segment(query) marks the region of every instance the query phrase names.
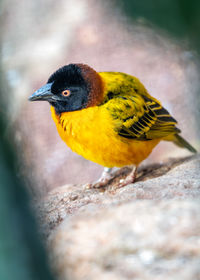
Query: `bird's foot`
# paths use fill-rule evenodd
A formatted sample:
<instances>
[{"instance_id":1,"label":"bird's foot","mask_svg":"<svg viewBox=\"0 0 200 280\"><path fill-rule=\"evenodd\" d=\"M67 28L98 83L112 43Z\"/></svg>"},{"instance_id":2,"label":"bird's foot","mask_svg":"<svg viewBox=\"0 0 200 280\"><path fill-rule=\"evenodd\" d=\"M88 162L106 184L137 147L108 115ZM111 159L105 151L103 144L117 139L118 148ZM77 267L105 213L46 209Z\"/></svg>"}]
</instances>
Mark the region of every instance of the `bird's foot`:
<instances>
[{"instance_id":1,"label":"bird's foot","mask_svg":"<svg viewBox=\"0 0 200 280\"><path fill-rule=\"evenodd\" d=\"M137 171L137 167L135 167L131 172L125 179L121 179L117 185L116 183L116 188L120 188L126 186L126 185L134 183L136 179Z\"/></svg>"},{"instance_id":2,"label":"bird's foot","mask_svg":"<svg viewBox=\"0 0 200 280\"><path fill-rule=\"evenodd\" d=\"M111 173L112 168L104 168L104 170L100 179L93 183L86 184L85 187L86 189L99 188L104 188L112 181L115 176L115 175ZM137 171L137 167L135 167L131 172L125 179L121 179L119 182L114 184L113 188L116 189L126 186L126 185L134 183L136 179Z\"/></svg>"},{"instance_id":3,"label":"bird's foot","mask_svg":"<svg viewBox=\"0 0 200 280\"><path fill-rule=\"evenodd\" d=\"M87 184L86 183L85 188L89 189L94 188L102 188L104 187L113 179L114 175L110 173L112 169L110 168L104 168L104 170L100 178L96 182Z\"/></svg>"}]
</instances>

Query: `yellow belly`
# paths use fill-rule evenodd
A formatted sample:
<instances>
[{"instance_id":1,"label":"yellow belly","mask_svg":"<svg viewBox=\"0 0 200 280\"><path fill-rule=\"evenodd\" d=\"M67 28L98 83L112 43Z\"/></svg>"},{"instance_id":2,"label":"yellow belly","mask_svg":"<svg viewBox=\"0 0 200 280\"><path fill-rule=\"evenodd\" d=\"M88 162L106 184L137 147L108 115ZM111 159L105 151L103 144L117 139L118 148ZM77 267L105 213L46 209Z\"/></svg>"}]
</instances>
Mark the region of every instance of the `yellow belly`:
<instances>
[{"instance_id":1,"label":"yellow belly","mask_svg":"<svg viewBox=\"0 0 200 280\"><path fill-rule=\"evenodd\" d=\"M53 121L55 121L58 132L63 141L75 152L87 159L107 167L121 167L127 165L137 165L147 157L155 146L159 143L160 139L158 139L147 141L138 141L124 138L118 135L115 129L115 125L113 120L107 111L98 106L96 107L92 107L78 111L68 112L62 113L61 116L56 115L54 108L51 107Z\"/></svg>"}]
</instances>

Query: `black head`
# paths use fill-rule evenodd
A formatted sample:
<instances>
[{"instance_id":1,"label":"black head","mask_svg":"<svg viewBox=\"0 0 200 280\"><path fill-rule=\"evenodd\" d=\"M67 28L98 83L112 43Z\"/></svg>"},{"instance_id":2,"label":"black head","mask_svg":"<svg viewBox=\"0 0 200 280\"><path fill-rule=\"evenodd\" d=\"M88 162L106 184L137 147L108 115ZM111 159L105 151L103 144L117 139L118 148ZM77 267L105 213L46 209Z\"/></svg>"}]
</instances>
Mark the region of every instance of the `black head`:
<instances>
[{"instance_id":1,"label":"black head","mask_svg":"<svg viewBox=\"0 0 200 280\"><path fill-rule=\"evenodd\" d=\"M102 88L100 80L98 73L87 65L79 64L70 64L59 69L49 77L47 84L42 87L29 97L29 101L47 100L55 109L57 114L61 114L62 112L66 112L80 110L94 104L92 103L94 92L94 80L97 85L95 86ZM98 89L95 94L99 95Z\"/></svg>"}]
</instances>

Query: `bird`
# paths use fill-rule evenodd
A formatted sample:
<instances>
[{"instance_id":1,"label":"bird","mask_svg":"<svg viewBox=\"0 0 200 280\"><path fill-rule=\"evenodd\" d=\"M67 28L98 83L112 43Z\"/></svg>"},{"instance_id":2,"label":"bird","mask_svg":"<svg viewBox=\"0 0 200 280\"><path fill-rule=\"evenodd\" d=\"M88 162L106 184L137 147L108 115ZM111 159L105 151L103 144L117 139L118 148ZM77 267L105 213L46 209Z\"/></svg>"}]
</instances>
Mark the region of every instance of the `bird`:
<instances>
[{"instance_id":1,"label":"bird","mask_svg":"<svg viewBox=\"0 0 200 280\"><path fill-rule=\"evenodd\" d=\"M161 140L170 141L182 148L185 148L194 153L198 152L180 135L181 131L177 126L177 122L158 100L149 94L147 90L137 77L121 72L97 72L91 67L85 64L78 63L65 65L54 72L49 78L46 84L32 94L29 98L30 101L48 101L51 106L51 113L59 134L61 138L73 151L87 159L103 166L104 170L100 179L91 185L93 187L104 187L113 179L112 168L115 167L134 166L132 171L124 180L120 180L119 188L135 181L138 167L141 162L147 158Z\"/></svg>"}]
</instances>

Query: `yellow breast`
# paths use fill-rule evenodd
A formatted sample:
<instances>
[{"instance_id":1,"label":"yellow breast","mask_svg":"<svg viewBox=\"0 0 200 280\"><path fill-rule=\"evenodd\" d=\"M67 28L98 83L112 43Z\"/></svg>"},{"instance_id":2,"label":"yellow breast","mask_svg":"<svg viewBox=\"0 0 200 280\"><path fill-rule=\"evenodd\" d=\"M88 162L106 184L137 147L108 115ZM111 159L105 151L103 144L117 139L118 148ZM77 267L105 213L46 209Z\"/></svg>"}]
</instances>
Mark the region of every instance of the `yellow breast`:
<instances>
[{"instance_id":1,"label":"yellow breast","mask_svg":"<svg viewBox=\"0 0 200 280\"><path fill-rule=\"evenodd\" d=\"M139 141L131 139L127 139L119 136L115 130L115 125L113 120L106 109L101 106L94 106L96 107L91 107L77 111L63 113L59 116L56 114L54 108L51 106L52 117L55 122L59 134L63 141L75 152L87 159L107 167L120 167L133 164L137 165L149 155L154 147L157 145L160 140L158 139L147 141Z\"/></svg>"}]
</instances>

